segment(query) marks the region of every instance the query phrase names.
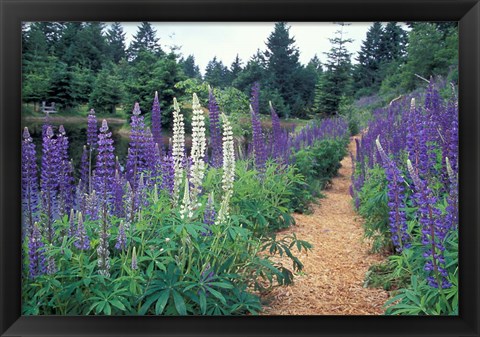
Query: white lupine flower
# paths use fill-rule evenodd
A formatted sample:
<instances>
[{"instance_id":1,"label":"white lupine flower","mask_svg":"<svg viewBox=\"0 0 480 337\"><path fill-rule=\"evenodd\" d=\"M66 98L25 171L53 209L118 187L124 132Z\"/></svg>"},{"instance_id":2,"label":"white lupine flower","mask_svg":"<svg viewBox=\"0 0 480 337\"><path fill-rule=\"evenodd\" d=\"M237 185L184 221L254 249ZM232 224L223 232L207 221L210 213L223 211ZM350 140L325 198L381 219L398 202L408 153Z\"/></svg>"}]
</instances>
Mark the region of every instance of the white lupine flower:
<instances>
[{"instance_id":1,"label":"white lupine flower","mask_svg":"<svg viewBox=\"0 0 480 337\"><path fill-rule=\"evenodd\" d=\"M412 98L411 101L410 107L410 111L413 112L415 110L416 102L415 98Z\"/></svg>"},{"instance_id":2,"label":"white lupine flower","mask_svg":"<svg viewBox=\"0 0 480 337\"><path fill-rule=\"evenodd\" d=\"M172 155L174 163L174 181L173 196L172 196L174 204L177 204L179 196L179 191L181 183L183 179L184 170L183 169L183 162L185 143L185 139L184 120L183 116L180 112L180 107L175 97L173 100L174 109L173 114L173 130L172 151Z\"/></svg>"},{"instance_id":3,"label":"white lupine flower","mask_svg":"<svg viewBox=\"0 0 480 337\"><path fill-rule=\"evenodd\" d=\"M192 204L190 196L189 187L189 183L187 178L185 178L185 187L183 201L180 210L180 216L182 220L189 219L191 219L193 216Z\"/></svg>"},{"instance_id":4,"label":"white lupine flower","mask_svg":"<svg viewBox=\"0 0 480 337\"><path fill-rule=\"evenodd\" d=\"M449 177L452 181L456 179L455 175L452 168L450 161L448 157L445 157L446 165L447 172Z\"/></svg>"},{"instance_id":5,"label":"white lupine flower","mask_svg":"<svg viewBox=\"0 0 480 337\"><path fill-rule=\"evenodd\" d=\"M224 192L224 195L216 222L219 223L223 222L228 216L229 210L229 205L230 199L233 193L233 186L235 174L235 162L234 145L232 127L225 114L223 112L221 116L223 123L223 165L222 188Z\"/></svg>"},{"instance_id":6,"label":"white lupine flower","mask_svg":"<svg viewBox=\"0 0 480 337\"><path fill-rule=\"evenodd\" d=\"M201 192L201 188L204 176L205 168L205 164L204 160L206 148L205 125L205 120L203 111L201 107L197 96L194 92L192 106L193 111L192 122L192 143L191 156L192 160L191 175L191 182L193 186L191 193L191 200L192 204L196 204L197 195Z\"/></svg>"}]
</instances>

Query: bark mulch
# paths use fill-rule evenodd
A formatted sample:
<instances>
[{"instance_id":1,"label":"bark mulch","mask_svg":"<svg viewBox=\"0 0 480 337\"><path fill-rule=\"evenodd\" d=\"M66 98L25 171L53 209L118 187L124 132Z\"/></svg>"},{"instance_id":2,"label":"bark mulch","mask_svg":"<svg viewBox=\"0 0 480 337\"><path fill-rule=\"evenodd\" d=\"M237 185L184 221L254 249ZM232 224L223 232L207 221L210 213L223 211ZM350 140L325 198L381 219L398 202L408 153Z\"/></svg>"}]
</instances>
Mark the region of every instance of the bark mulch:
<instances>
[{"instance_id":1,"label":"bark mulch","mask_svg":"<svg viewBox=\"0 0 480 337\"><path fill-rule=\"evenodd\" d=\"M278 234L280 236L294 232L299 239L307 241L313 245L313 249L307 254L297 254L304 265L303 271L295 277L293 285L285 287L278 287L262 298L264 305L263 315L383 315L383 305L388 297L387 292L381 289L363 288L364 277L370 265L384 261L382 256L370 253L370 243L363 238L362 219L354 210L349 190L352 170L350 154L342 160L338 176L333 179L330 187L322 192L326 197L319 200L319 204L313 205L313 213L308 215L300 214L295 214L296 225ZM353 138L348 149L354 153L355 149L355 142ZM291 263L286 259L279 259L287 266L291 268Z\"/></svg>"}]
</instances>

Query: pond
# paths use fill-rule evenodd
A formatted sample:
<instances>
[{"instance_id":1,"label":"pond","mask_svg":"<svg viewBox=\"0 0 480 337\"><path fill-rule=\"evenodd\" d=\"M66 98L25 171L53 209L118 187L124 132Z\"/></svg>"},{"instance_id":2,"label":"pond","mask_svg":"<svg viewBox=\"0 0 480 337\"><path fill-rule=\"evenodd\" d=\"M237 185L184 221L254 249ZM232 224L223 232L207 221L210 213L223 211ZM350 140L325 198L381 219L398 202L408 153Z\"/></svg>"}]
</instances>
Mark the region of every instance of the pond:
<instances>
[{"instance_id":1,"label":"pond","mask_svg":"<svg viewBox=\"0 0 480 337\"><path fill-rule=\"evenodd\" d=\"M60 125L63 125L69 139L69 155L73 160L75 169L78 170L80 164L83 148L86 143L87 133L87 125L86 120L82 122L78 120L70 121L60 118L51 118L50 123L53 127L55 132L57 132ZM128 132L125 132L124 123L120 120L109 121L109 128L112 133L112 139L114 140L115 154L123 164L126 158L129 140ZM22 121L22 127L28 127L30 133L34 143L36 146L37 156L40 162L42 147L42 126L44 122L37 118L24 118ZM100 120L97 126L100 127Z\"/></svg>"}]
</instances>

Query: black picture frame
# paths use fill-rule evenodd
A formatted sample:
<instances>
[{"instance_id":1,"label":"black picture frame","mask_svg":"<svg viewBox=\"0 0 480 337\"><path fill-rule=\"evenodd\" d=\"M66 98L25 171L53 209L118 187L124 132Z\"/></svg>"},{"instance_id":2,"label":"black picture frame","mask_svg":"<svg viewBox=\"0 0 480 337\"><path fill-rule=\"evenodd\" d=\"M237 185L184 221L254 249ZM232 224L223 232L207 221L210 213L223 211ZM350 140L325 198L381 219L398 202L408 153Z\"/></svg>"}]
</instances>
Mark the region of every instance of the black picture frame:
<instances>
[{"instance_id":1,"label":"black picture frame","mask_svg":"<svg viewBox=\"0 0 480 337\"><path fill-rule=\"evenodd\" d=\"M480 4L475 0L394 0L388 1L366 0L258 0L138 0L72 0L0 0L1 28L1 51L0 175L0 336L9 336L269 336L479 336L479 241L479 220L480 130L479 126L480 104ZM20 179L21 25L23 21L289 21L459 21L459 92L460 168L459 172L460 204L460 303L459 316L445 317L335 316L201 317L109 317L21 316Z\"/></svg>"}]
</instances>

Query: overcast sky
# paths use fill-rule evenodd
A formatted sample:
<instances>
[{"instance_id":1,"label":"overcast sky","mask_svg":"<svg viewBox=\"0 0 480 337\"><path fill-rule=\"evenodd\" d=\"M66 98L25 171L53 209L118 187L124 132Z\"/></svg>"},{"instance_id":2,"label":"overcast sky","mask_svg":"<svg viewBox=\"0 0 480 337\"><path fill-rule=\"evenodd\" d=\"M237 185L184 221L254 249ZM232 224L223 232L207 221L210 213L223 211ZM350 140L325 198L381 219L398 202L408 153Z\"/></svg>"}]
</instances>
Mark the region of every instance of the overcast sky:
<instances>
[{"instance_id":1,"label":"overcast sky","mask_svg":"<svg viewBox=\"0 0 480 337\"><path fill-rule=\"evenodd\" d=\"M180 52L185 56L192 54L203 75L207 63L215 56L229 67L238 53L244 65L259 48L262 52L266 49L265 42L273 30L274 22L231 23L201 23L197 22L183 23L152 23L157 32L157 36L163 49L168 50L171 45L181 46ZM334 33L342 27L333 23L322 23L290 22L290 36L294 37L300 52L300 62L305 65L316 53L322 62L327 61L324 53L330 50L331 45L328 39L334 37ZM353 43L348 45L348 49L354 54L352 60L355 64L355 58L368 29L372 23L352 23L348 26L344 26L344 36L353 39ZM122 23L126 34L127 47L136 31L139 23Z\"/></svg>"}]
</instances>

